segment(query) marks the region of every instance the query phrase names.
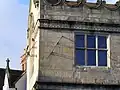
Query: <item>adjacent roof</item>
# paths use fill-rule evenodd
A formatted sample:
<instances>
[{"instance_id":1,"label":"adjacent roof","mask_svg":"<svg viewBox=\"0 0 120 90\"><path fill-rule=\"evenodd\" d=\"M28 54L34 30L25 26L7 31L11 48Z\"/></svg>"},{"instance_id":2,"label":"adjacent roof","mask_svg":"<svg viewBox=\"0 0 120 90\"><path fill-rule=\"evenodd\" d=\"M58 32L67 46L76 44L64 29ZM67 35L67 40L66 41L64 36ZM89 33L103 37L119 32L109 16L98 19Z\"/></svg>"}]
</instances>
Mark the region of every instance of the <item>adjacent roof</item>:
<instances>
[{"instance_id":1,"label":"adjacent roof","mask_svg":"<svg viewBox=\"0 0 120 90\"><path fill-rule=\"evenodd\" d=\"M11 85L9 86L14 87L14 84L13 84L19 76L22 76L20 75L24 72L20 70L10 70L10 83ZM4 90L1 88L3 88L5 75L6 71L6 69L0 68L0 90Z\"/></svg>"}]
</instances>

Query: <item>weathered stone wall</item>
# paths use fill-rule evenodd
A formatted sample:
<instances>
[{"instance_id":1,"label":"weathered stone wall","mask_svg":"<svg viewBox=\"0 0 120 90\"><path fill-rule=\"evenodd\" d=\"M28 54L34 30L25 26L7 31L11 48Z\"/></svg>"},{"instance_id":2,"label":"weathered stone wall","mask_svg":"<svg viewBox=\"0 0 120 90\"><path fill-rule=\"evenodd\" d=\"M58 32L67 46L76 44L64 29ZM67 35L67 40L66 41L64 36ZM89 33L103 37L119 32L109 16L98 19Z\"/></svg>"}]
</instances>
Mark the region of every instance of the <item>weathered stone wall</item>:
<instances>
[{"instance_id":1,"label":"weathered stone wall","mask_svg":"<svg viewBox=\"0 0 120 90\"><path fill-rule=\"evenodd\" d=\"M44 19L59 20L75 21L90 22L108 23L115 23L120 24L120 13L119 9L115 10L110 10L104 7L106 6L103 4L100 5L100 7L99 5L97 9L88 7L88 4L85 3L85 4L77 6L69 6L64 3L64 0L62 0L62 3L58 5L51 5L47 3L43 2L46 0L43 0L41 3L41 18ZM110 8L115 7L115 5L109 5ZM98 5L97 4L91 5L90 3L90 6Z\"/></svg>"},{"instance_id":2,"label":"weathered stone wall","mask_svg":"<svg viewBox=\"0 0 120 90\"><path fill-rule=\"evenodd\" d=\"M44 82L61 82L65 83L65 82L69 83L73 83L98 84L120 84L120 57L120 35L119 30L120 32L120 27L116 26L116 27L109 26L105 27L104 25L99 25L98 24L99 28L95 25L93 26L89 24L90 25L84 25L84 27L82 26L77 25L76 28L72 28L73 29L79 29L76 31L87 33L92 31L89 30L96 30L92 33L110 34L110 57L109 55L110 61L110 68L106 67L79 67L75 66L74 45L74 32L77 30L70 30L71 28L73 26L62 25L58 23L56 26L53 24L48 24L52 22L47 22L49 23L43 24L41 22L40 39L40 46L41 50L40 61L40 68L39 81ZM65 5L51 6L47 4L43 4L43 9L41 9L41 19L58 20L71 21L75 21L90 22L97 23L116 24L120 24L120 15L119 10L113 11L111 11L105 8L94 9L90 9L87 7L70 7ZM106 31L113 31L112 33ZM64 27L65 31L61 28ZM103 90L105 89L101 89L99 90ZM48 27L52 26L51 27L51 28Z\"/></svg>"},{"instance_id":3,"label":"weathered stone wall","mask_svg":"<svg viewBox=\"0 0 120 90\"><path fill-rule=\"evenodd\" d=\"M44 83L38 83L40 84L36 87L40 90L44 90L42 89L47 90L120 90L120 86L114 85L110 86L112 85L97 85L93 84L95 85L89 84L78 84L80 85L74 84L67 84L53 83L55 84L51 83L46 83L42 84Z\"/></svg>"},{"instance_id":4,"label":"weathered stone wall","mask_svg":"<svg viewBox=\"0 0 120 90\"><path fill-rule=\"evenodd\" d=\"M110 58L110 68L106 67L79 67L75 66L75 62L74 57L75 59L74 52L74 31L69 31L49 30L45 30L44 28L42 35L43 43L41 44L43 47L43 56L40 58L42 58L40 61L40 68L41 76L40 80L45 81L64 82L82 83L86 83L109 84L119 84L120 82L120 78L119 74L120 70L120 60L119 62L120 56L120 48L119 50L120 42L120 35L118 34L110 34L110 46L111 52L110 50L111 55L107 58Z\"/></svg>"}]
</instances>

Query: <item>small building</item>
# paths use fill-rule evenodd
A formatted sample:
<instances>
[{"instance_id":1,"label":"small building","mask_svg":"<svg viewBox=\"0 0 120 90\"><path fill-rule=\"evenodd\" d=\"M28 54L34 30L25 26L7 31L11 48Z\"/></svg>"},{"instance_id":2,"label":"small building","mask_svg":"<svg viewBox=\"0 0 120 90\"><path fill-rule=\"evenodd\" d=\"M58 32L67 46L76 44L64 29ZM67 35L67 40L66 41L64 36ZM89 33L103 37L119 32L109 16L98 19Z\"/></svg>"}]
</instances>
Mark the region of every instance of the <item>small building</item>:
<instances>
[{"instance_id":1,"label":"small building","mask_svg":"<svg viewBox=\"0 0 120 90\"><path fill-rule=\"evenodd\" d=\"M6 59L7 63L6 69L2 69L1 67L0 72L0 90L22 90L20 89L25 90L26 90L26 73L20 70L11 70L9 66L9 62L10 62L8 58L7 61Z\"/></svg>"}]
</instances>

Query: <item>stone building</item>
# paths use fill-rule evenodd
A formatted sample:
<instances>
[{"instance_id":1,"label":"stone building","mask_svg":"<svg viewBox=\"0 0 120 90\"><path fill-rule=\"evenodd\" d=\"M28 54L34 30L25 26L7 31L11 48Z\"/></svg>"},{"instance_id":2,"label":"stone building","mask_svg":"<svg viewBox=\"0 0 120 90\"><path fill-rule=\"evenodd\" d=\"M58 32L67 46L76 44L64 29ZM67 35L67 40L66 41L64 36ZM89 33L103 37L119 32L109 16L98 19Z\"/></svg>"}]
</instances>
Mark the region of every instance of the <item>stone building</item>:
<instances>
[{"instance_id":1,"label":"stone building","mask_svg":"<svg viewBox=\"0 0 120 90\"><path fill-rule=\"evenodd\" d=\"M17 88L20 87L18 84L20 81L18 80L19 76L20 78L21 76L23 72L24 71L18 70L16 70L10 69L9 64L10 61L9 60L8 58L7 61L6 69L0 68L0 90L17 90L15 89L20 90L22 90ZM24 88L23 90L25 90Z\"/></svg>"},{"instance_id":2,"label":"stone building","mask_svg":"<svg viewBox=\"0 0 120 90\"><path fill-rule=\"evenodd\" d=\"M27 38L26 61L27 59L27 90L120 90L120 1L116 2L116 4L107 4L105 0L96 0L96 3L92 3L85 0L75 0L77 1L69 0L30 0L28 27Z\"/></svg>"}]
</instances>

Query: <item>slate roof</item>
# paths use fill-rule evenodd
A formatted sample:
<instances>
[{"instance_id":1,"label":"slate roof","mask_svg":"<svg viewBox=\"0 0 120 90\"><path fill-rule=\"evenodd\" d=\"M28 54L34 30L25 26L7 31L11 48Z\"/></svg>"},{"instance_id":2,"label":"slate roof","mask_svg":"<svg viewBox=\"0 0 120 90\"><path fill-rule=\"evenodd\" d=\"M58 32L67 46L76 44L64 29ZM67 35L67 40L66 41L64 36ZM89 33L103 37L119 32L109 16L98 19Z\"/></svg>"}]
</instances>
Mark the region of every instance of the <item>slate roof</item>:
<instances>
[{"instance_id":1,"label":"slate roof","mask_svg":"<svg viewBox=\"0 0 120 90\"><path fill-rule=\"evenodd\" d=\"M13 87L14 85L15 80L16 81L18 77L20 77L23 72L24 71L18 70L10 70L10 81L11 85L9 85ZM1 88L3 88L5 75L6 71L6 69L0 68L0 90L4 90Z\"/></svg>"}]
</instances>

